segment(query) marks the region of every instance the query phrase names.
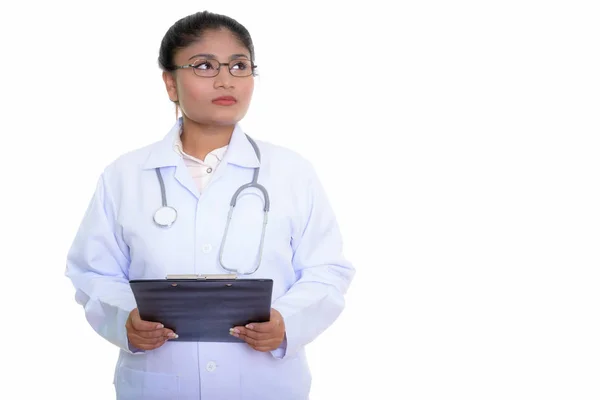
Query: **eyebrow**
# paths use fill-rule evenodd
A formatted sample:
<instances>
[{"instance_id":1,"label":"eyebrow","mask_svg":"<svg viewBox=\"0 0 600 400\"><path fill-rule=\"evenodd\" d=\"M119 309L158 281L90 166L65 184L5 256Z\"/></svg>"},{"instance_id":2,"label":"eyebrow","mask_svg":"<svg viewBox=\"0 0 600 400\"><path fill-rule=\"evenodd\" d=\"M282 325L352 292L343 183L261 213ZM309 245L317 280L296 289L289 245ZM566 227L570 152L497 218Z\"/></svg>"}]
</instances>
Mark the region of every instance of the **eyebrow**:
<instances>
[{"instance_id":1,"label":"eyebrow","mask_svg":"<svg viewBox=\"0 0 600 400\"><path fill-rule=\"evenodd\" d=\"M187 60L190 60L200 57L208 58L217 59L216 55L213 54L201 53L199 54L194 55ZM247 55L243 54L234 54L230 56L229 59L230 60L238 58L244 58L248 59L249 58Z\"/></svg>"}]
</instances>

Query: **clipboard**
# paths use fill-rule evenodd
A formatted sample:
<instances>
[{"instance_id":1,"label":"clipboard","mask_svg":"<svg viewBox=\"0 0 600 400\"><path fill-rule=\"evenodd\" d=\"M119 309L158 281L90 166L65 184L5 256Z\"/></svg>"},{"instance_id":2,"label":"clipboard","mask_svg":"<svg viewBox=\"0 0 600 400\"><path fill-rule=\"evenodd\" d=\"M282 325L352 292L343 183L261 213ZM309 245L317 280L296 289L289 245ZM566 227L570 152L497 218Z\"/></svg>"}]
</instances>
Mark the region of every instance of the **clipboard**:
<instances>
[{"instance_id":1,"label":"clipboard","mask_svg":"<svg viewBox=\"0 0 600 400\"><path fill-rule=\"evenodd\" d=\"M235 274L224 274L222 275L169 275L164 279L137 279L129 282L135 298L140 316L144 320L162 323L165 327L171 329L178 335L178 339L169 339L169 341L224 342L238 342L242 340L229 334L229 329L235 326L243 326L251 322L266 322L270 320L273 283L273 279L238 279Z\"/></svg>"}]
</instances>

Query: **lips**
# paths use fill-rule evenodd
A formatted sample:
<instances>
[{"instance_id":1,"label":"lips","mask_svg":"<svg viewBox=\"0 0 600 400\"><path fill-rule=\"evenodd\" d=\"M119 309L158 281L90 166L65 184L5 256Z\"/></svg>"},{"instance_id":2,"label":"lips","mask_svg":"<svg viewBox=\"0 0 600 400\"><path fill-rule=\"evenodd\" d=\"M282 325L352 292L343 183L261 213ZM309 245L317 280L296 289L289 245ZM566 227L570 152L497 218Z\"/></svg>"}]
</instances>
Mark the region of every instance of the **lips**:
<instances>
[{"instance_id":1,"label":"lips","mask_svg":"<svg viewBox=\"0 0 600 400\"><path fill-rule=\"evenodd\" d=\"M222 96L212 100L213 105L214 104L221 105L232 105L236 103L237 101L235 97L231 96Z\"/></svg>"}]
</instances>

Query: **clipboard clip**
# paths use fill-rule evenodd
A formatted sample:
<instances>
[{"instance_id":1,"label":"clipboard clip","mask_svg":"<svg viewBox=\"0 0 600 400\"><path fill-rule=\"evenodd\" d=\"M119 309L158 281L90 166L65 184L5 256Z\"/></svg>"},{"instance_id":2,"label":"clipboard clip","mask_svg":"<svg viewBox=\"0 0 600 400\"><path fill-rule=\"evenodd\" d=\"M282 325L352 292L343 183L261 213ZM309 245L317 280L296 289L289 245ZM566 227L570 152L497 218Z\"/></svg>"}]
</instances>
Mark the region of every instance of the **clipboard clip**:
<instances>
[{"instance_id":1,"label":"clipboard clip","mask_svg":"<svg viewBox=\"0 0 600 400\"><path fill-rule=\"evenodd\" d=\"M237 279L237 274L170 274L166 276L166 280L209 280L230 279Z\"/></svg>"}]
</instances>

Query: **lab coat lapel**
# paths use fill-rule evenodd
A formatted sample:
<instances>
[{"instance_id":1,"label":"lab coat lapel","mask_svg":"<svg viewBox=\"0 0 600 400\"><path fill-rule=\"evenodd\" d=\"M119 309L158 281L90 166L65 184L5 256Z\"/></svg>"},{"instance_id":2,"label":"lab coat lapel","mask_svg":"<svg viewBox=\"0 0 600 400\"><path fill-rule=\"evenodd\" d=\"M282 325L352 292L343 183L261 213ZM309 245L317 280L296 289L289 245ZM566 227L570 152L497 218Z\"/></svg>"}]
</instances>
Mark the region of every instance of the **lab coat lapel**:
<instances>
[{"instance_id":1,"label":"lab coat lapel","mask_svg":"<svg viewBox=\"0 0 600 400\"><path fill-rule=\"evenodd\" d=\"M199 194L198 189L190 173L181 158L176 168L174 176L176 180L192 194L199 200L200 195Z\"/></svg>"},{"instance_id":2,"label":"lab coat lapel","mask_svg":"<svg viewBox=\"0 0 600 400\"><path fill-rule=\"evenodd\" d=\"M180 134L182 119L180 118L163 140L155 144L153 149L144 165L144 169L150 169L161 168L164 178L172 176L185 188L199 200L200 196L196 186L183 160L174 148L176 136ZM259 167L260 163L254 149L239 124L236 124L226 152L220 166L216 170L209 183L207 189L215 182L222 178L230 169L239 168L253 169ZM167 171L166 167L174 167L174 173L172 168Z\"/></svg>"},{"instance_id":3,"label":"lab coat lapel","mask_svg":"<svg viewBox=\"0 0 600 400\"><path fill-rule=\"evenodd\" d=\"M222 178L222 176L232 169L237 167L248 168L255 168L259 167L260 163L252 146L239 124L237 124L234 129L228 147L221 164L211 179L208 186Z\"/></svg>"},{"instance_id":4,"label":"lab coat lapel","mask_svg":"<svg viewBox=\"0 0 600 400\"><path fill-rule=\"evenodd\" d=\"M174 179L198 199L199 195L197 188L181 156L176 151L174 146L177 135L180 135L182 119L180 118L161 142L156 143L144 165L144 169L150 169L161 168L161 172L165 180L170 177L174 177Z\"/></svg>"}]
</instances>

